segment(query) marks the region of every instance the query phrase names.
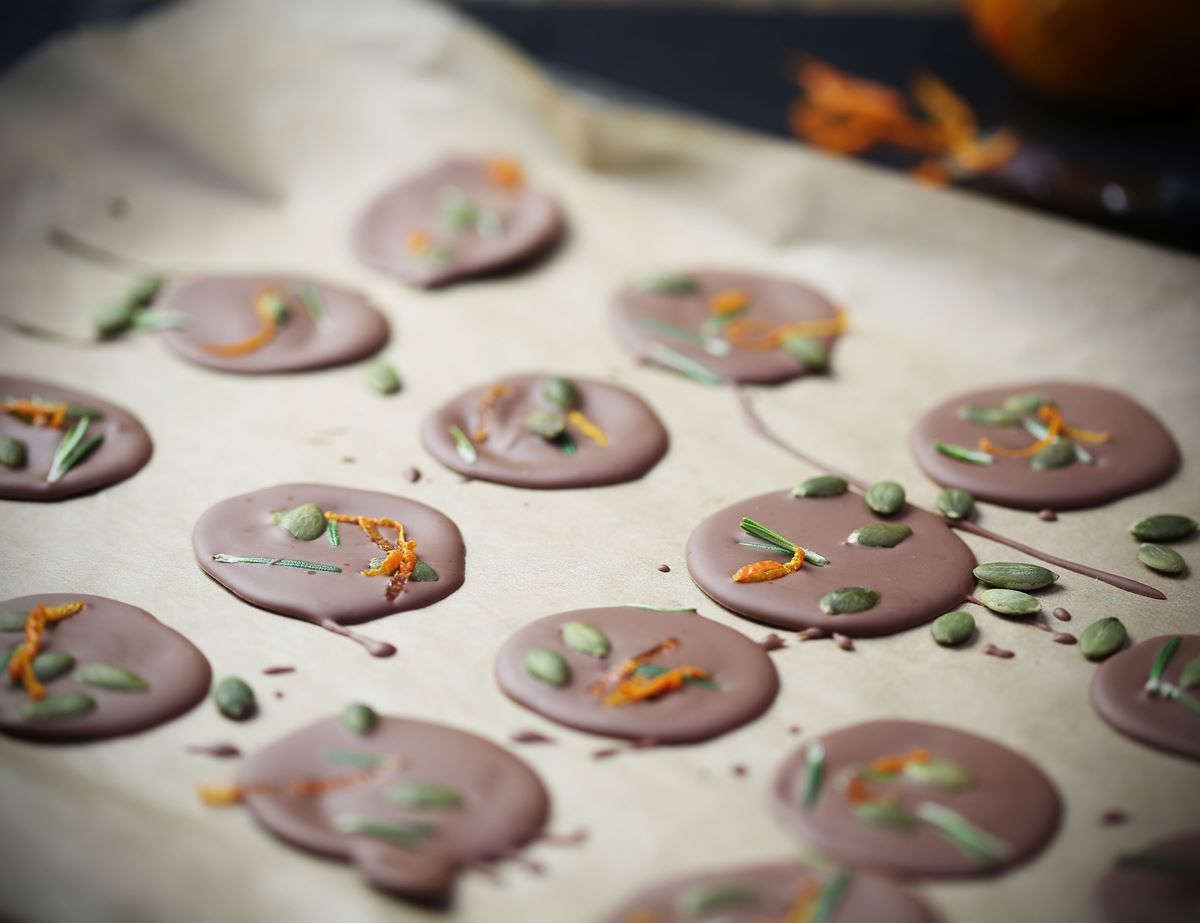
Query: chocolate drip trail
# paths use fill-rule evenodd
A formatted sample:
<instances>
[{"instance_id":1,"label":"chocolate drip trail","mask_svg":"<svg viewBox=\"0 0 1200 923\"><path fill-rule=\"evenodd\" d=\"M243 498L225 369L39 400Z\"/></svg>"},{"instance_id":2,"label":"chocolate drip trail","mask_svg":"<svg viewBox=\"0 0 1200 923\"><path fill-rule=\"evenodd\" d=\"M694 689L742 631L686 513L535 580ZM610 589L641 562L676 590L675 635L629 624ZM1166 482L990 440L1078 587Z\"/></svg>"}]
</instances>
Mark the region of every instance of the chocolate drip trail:
<instances>
[{"instance_id":1,"label":"chocolate drip trail","mask_svg":"<svg viewBox=\"0 0 1200 923\"><path fill-rule=\"evenodd\" d=\"M392 644L367 637L351 630L330 619L323 619L316 623L321 627L335 634L348 638L364 647L371 656L381 658L390 657L397 653L397 648Z\"/></svg>"},{"instance_id":2,"label":"chocolate drip trail","mask_svg":"<svg viewBox=\"0 0 1200 923\"><path fill-rule=\"evenodd\" d=\"M1100 581L1124 591L1150 598L1163 600L1167 598L1162 592L1141 582L1043 552L965 520L947 520L948 525L1008 546L1023 553L1063 568ZM735 387L734 391L749 427L765 439L802 461L814 467L843 478L848 482L864 490L868 488L868 483L847 472L836 469L792 446L768 428L757 414L743 388Z\"/></svg>"},{"instance_id":3,"label":"chocolate drip trail","mask_svg":"<svg viewBox=\"0 0 1200 923\"><path fill-rule=\"evenodd\" d=\"M64 253L87 262L120 272L133 275L151 274L170 276L177 278L183 277L183 273L169 272L143 261L113 251L87 241L60 227L51 226L47 229L46 238L47 243Z\"/></svg>"}]
</instances>

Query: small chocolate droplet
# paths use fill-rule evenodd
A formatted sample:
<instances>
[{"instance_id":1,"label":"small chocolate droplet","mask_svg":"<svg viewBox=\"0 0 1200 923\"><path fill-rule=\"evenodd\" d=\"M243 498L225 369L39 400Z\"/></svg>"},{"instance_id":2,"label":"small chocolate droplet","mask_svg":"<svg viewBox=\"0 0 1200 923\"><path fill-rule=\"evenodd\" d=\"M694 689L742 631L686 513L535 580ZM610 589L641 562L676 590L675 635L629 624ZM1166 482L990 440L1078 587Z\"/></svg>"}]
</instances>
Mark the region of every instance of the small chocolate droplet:
<instances>
[{"instance_id":1,"label":"small chocolate droplet","mask_svg":"<svg viewBox=\"0 0 1200 923\"><path fill-rule=\"evenodd\" d=\"M1039 519L1046 522L1054 522L1058 519L1056 512L1051 509L1047 508L1039 511L1038 516Z\"/></svg>"},{"instance_id":2,"label":"small chocolate droplet","mask_svg":"<svg viewBox=\"0 0 1200 923\"><path fill-rule=\"evenodd\" d=\"M1102 813L1100 817L1100 823L1105 826L1113 826L1125 824L1130 820L1129 816L1123 811L1119 809L1111 809Z\"/></svg>"},{"instance_id":3,"label":"small chocolate droplet","mask_svg":"<svg viewBox=\"0 0 1200 923\"><path fill-rule=\"evenodd\" d=\"M997 647L996 645L989 643L983 648L983 652L988 655L1004 659L1010 659L1016 655L1013 651Z\"/></svg>"},{"instance_id":4,"label":"small chocolate droplet","mask_svg":"<svg viewBox=\"0 0 1200 923\"><path fill-rule=\"evenodd\" d=\"M538 732L530 730L521 730L513 733L510 738L514 743L523 744L551 744L556 742L551 738Z\"/></svg>"},{"instance_id":5,"label":"small chocolate droplet","mask_svg":"<svg viewBox=\"0 0 1200 923\"><path fill-rule=\"evenodd\" d=\"M277 675L291 673L296 671L295 666L273 666L262 669L262 673L265 675Z\"/></svg>"},{"instance_id":6,"label":"small chocolate droplet","mask_svg":"<svg viewBox=\"0 0 1200 923\"><path fill-rule=\"evenodd\" d=\"M1077 639L1073 634L1065 632L1055 632L1052 639L1054 643L1069 645L1073 645L1077 644Z\"/></svg>"},{"instance_id":7,"label":"small chocolate droplet","mask_svg":"<svg viewBox=\"0 0 1200 923\"><path fill-rule=\"evenodd\" d=\"M746 766L742 764L735 764L732 768L733 775L737 777L743 777L747 775L748 770Z\"/></svg>"},{"instance_id":8,"label":"small chocolate droplet","mask_svg":"<svg viewBox=\"0 0 1200 923\"><path fill-rule=\"evenodd\" d=\"M597 760L602 760L611 758L617 755L621 752L621 748L615 747L610 747L593 751L591 755L592 759Z\"/></svg>"},{"instance_id":9,"label":"small chocolate droplet","mask_svg":"<svg viewBox=\"0 0 1200 923\"><path fill-rule=\"evenodd\" d=\"M415 483L419 481L422 475L418 468L410 466L403 471L403 476L409 483Z\"/></svg>"},{"instance_id":10,"label":"small chocolate droplet","mask_svg":"<svg viewBox=\"0 0 1200 923\"><path fill-rule=\"evenodd\" d=\"M809 627L797 633L798 640L805 641L828 638L829 634L823 629L815 627Z\"/></svg>"},{"instance_id":11,"label":"small chocolate droplet","mask_svg":"<svg viewBox=\"0 0 1200 923\"><path fill-rule=\"evenodd\" d=\"M798 725L790 725L788 728L788 733L792 735L800 735L802 728Z\"/></svg>"},{"instance_id":12,"label":"small chocolate droplet","mask_svg":"<svg viewBox=\"0 0 1200 923\"><path fill-rule=\"evenodd\" d=\"M776 633L772 632L762 638L759 643L766 651L771 652L785 647L785 642L783 638Z\"/></svg>"},{"instance_id":13,"label":"small chocolate droplet","mask_svg":"<svg viewBox=\"0 0 1200 923\"><path fill-rule=\"evenodd\" d=\"M841 650L850 652L855 650L854 641L849 637L840 633L834 633L832 637L836 644Z\"/></svg>"},{"instance_id":14,"label":"small chocolate droplet","mask_svg":"<svg viewBox=\"0 0 1200 923\"><path fill-rule=\"evenodd\" d=\"M356 463L356 458L351 456L345 456L340 459L344 463Z\"/></svg>"},{"instance_id":15,"label":"small chocolate droplet","mask_svg":"<svg viewBox=\"0 0 1200 923\"><path fill-rule=\"evenodd\" d=\"M284 692L280 690L276 690L273 696L277 699L283 699L285 696Z\"/></svg>"},{"instance_id":16,"label":"small chocolate droplet","mask_svg":"<svg viewBox=\"0 0 1200 923\"><path fill-rule=\"evenodd\" d=\"M218 743L207 745L189 745L186 752L209 755L218 758L224 759L240 757L242 753L238 747L228 743Z\"/></svg>"},{"instance_id":17,"label":"small chocolate droplet","mask_svg":"<svg viewBox=\"0 0 1200 923\"><path fill-rule=\"evenodd\" d=\"M128 203L126 199L120 196L111 196L107 203L107 213L110 218L115 219L119 219L125 216L128 211Z\"/></svg>"},{"instance_id":18,"label":"small chocolate droplet","mask_svg":"<svg viewBox=\"0 0 1200 923\"><path fill-rule=\"evenodd\" d=\"M1059 607L1052 610L1052 614L1055 618L1061 621L1071 621L1071 615L1069 611L1064 608Z\"/></svg>"},{"instance_id":19,"label":"small chocolate droplet","mask_svg":"<svg viewBox=\"0 0 1200 923\"><path fill-rule=\"evenodd\" d=\"M662 564L658 567L658 571L662 573L669 573L671 570L670 566L666 564Z\"/></svg>"}]
</instances>

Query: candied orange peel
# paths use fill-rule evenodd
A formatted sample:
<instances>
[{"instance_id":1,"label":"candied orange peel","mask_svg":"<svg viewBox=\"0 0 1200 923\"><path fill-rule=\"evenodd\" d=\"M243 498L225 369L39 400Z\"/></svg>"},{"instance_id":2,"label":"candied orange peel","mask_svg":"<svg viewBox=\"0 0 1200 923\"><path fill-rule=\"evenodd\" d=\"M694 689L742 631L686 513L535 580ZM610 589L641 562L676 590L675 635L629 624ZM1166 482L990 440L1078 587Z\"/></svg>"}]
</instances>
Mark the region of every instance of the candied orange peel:
<instances>
[{"instance_id":1,"label":"candied orange peel","mask_svg":"<svg viewBox=\"0 0 1200 923\"><path fill-rule=\"evenodd\" d=\"M763 582L778 579L794 572L801 567L805 558L805 550L799 547L794 547L792 559L784 563L768 560L760 561L745 565L733 573L732 578L735 582L744 583Z\"/></svg>"},{"instance_id":2,"label":"candied orange peel","mask_svg":"<svg viewBox=\"0 0 1200 923\"><path fill-rule=\"evenodd\" d=\"M282 288L272 286L263 289L255 296L252 309L259 322L259 329L241 340L220 344L206 344L202 347L211 354L227 357L244 356L255 352L267 345L276 335L280 325L271 306L278 298L287 303L287 295Z\"/></svg>"},{"instance_id":3,"label":"candied orange peel","mask_svg":"<svg viewBox=\"0 0 1200 923\"><path fill-rule=\"evenodd\" d=\"M65 402L46 402L29 398L9 398L4 405L4 411L9 414L15 416L36 427L59 429L63 426L69 411L69 404Z\"/></svg>"},{"instance_id":4,"label":"candied orange peel","mask_svg":"<svg viewBox=\"0 0 1200 923\"><path fill-rule=\"evenodd\" d=\"M34 673L33 663L41 649L46 625L60 621L75 615L84 609L86 604L82 602L74 602L51 607L40 604L29 610L24 628L23 642L11 656L7 668L10 679L14 682L20 682L28 696L36 701L45 697L45 689Z\"/></svg>"},{"instance_id":5,"label":"candied orange peel","mask_svg":"<svg viewBox=\"0 0 1200 923\"><path fill-rule=\"evenodd\" d=\"M505 156L498 156L489 159L485 165L485 175L488 182L494 185L513 190L520 189L524 184L524 174L521 164L517 159Z\"/></svg>"},{"instance_id":6,"label":"candied orange peel","mask_svg":"<svg viewBox=\"0 0 1200 923\"><path fill-rule=\"evenodd\" d=\"M363 768L338 776L319 778L301 778L279 784L255 783L246 785L234 784L197 784L196 793L200 800L207 805L217 807L231 806L243 802L247 797L255 795L266 796L311 797L365 783L386 771L402 768L408 763L405 757L397 755L383 760L379 765Z\"/></svg>"},{"instance_id":7,"label":"candied orange peel","mask_svg":"<svg viewBox=\"0 0 1200 923\"><path fill-rule=\"evenodd\" d=\"M496 382L488 387L481 398L477 409L479 421L471 433L471 440L478 443L486 441L496 404L502 399L512 393L512 387L504 382Z\"/></svg>"}]
</instances>

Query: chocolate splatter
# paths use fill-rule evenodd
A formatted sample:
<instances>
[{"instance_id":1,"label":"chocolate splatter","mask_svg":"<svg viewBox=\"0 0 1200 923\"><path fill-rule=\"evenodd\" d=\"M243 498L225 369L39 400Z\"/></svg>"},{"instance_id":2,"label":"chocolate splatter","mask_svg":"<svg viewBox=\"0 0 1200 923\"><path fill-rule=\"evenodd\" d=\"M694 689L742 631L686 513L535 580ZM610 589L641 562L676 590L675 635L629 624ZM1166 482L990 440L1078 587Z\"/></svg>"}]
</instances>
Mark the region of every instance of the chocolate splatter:
<instances>
[{"instance_id":1,"label":"chocolate splatter","mask_svg":"<svg viewBox=\"0 0 1200 923\"><path fill-rule=\"evenodd\" d=\"M1053 522L1057 520L1057 513L1052 509L1046 508L1039 511L1038 516L1039 519L1046 522Z\"/></svg>"},{"instance_id":2,"label":"chocolate splatter","mask_svg":"<svg viewBox=\"0 0 1200 923\"><path fill-rule=\"evenodd\" d=\"M792 735L799 735L802 730L801 726L797 725L789 725L788 729L788 733Z\"/></svg>"},{"instance_id":3,"label":"chocolate splatter","mask_svg":"<svg viewBox=\"0 0 1200 923\"><path fill-rule=\"evenodd\" d=\"M402 476L410 483L416 483L421 479L422 475L421 471L417 467L410 466L403 471Z\"/></svg>"},{"instance_id":4,"label":"chocolate splatter","mask_svg":"<svg viewBox=\"0 0 1200 923\"><path fill-rule=\"evenodd\" d=\"M782 637L776 633L772 632L763 637L759 642L769 653L783 648L787 645Z\"/></svg>"},{"instance_id":5,"label":"chocolate splatter","mask_svg":"<svg viewBox=\"0 0 1200 923\"><path fill-rule=\"evenodd\" d=\"M265 675L278 675L291 673L296 671L295 666L274 666L265 668L261 671Z\"/></svg>"},{"instance_id":6,"label":"chocolate splatter","mask_svg":"<svg viewBox=\"0 0 1200 923\"><path fill-rule=\"evenodd\" d=\"M592 760L605 760L616 756L620 754L624 748L616 747L609 747L596 750L591 753Z\"/></svg>"},{"instance_id":7,"label":"chocolate splatter","mask_svg":"<svg viewBox=\"0 0 1200 923\"><path fill-rule=\"evenodd\" d=\"M1066 632L1053 632L1052 642L1054 643L1066 645L1073 645L1077 644L1077 639L1073 634Z\"/></svg>"},{"instance_id":8,"label":"chocolate splatter","mask_svg":"<svg viewBox=\"0 0 1200 923\"><path fill-rule=\"evenodd\" d=\"M748 771L747 767L743 764L736 764L731 767L732 774L736 777L744 777L747 775Z\"/></svg>"},{"instance_id":9,"label":"chocolate splatter","mask_svg":"<svg viewBox=\"0 0 1200 923\"><path fill-rule=\"evenodd\" d=\"M802 642L821 639L825 639L829 637L829 633L823 629L815 627L810 627L797 632L797 639Z\"/></svg>"},{"instance_id":10,"label":"chocolate splatter","mask_svg":"<svg viewBox=\"0 0 1200 923\"><path fill-rule=\"evenodd\" d=\"M1064 608L1058 607L1052 610L1053 617L1061 621L1071 621L1071 615L1069 611Z\"/></svg>"},{"instance_id":11,"label":"chocolate splatter","mask_svg":"<svg viewBox=\"0 0 1200 923\"><path fill-rule=\"evenodd\" d=\"M211 756L222 759L236 758L241 756L242 752L237 746L227 743L217 743L206 745L190 745L186 748L188 753L202 754Z\"/></svg>"},{"instance_id":12,"label":"chocolate splatter","mask_svg":"<svg viewBox=\"0 0 1200 923\"><path fill-rule=\"evenodd\" d=\"M1110 809L1103 812L1100 816L1099 821L1102 826L1113 826L1122 825L1128 823L1130 819L1129 815L1125 811L1118 809Z\"/></svg>"},{"instance_id":13,"label":"chocolate splatter","mask_svg":"<svg viewBox=\"0 0 1200 923\"><path fill-rule=\"evenodd\" d=\"M539 732L530 730L522 730L513 733L510 737L511 741L518 744L553 744L557 742L552 738Z\"/></svg>"},{"instance_id":14,"label":"chocolate splatter","mask_svg":"<svg viewBox=\"0 0 1200 923\"><path fill-rule=\"evenodd\" d=\"M663 573L667 573L671 572L670 566L666 564L662 564L657 568L659 572Z\"/></svg>"},{"instance_id":15,"label":"chocolate splatter","mask_svg":"<svg viewBox=\"0 0 1200 923\"><path fill-rule=\"evenodd\" d=\"M1001 648L989 642L982 650L985 654L1003 659L1010 659L1016 656L1013 651Z\"/></svg>"},{"instance_id":16,"label":"chocolate splatter","mask_svg":"<svg viewBox=\"0 0 1200 923\"><path fill-rule=\"evenodd\" d=\"M849 636L834 632L832 637L837 646L844 651L851 652L855 650L855 646L853 641Z\"/></svg>"}]
</instances>

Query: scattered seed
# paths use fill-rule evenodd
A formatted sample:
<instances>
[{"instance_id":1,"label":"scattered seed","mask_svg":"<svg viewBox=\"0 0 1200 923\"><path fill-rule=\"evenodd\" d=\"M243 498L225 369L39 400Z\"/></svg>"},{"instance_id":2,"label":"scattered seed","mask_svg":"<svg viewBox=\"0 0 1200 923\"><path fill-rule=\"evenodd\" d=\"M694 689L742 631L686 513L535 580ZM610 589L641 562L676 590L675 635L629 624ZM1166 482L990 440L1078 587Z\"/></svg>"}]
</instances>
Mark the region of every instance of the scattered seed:
<instances>
[{"instance_id":1,"label":"scattered seed","mask_svg":"<svg viewBox=\"0 0 1200 923\"><path fill-rule=\"evenodd\" d=\"M797 497L817 497L821 498L838 496L845 493L848 488L848 484L843 478L833 475L818 475L804 481L793 489L793 495Z\"/></svg>"},{"instance_id":2,"label":"scattered seed","mask_svg":"<svg viewBox=\"0 0 1200 923\"><path fill-rule=\"evenodd\" d=\"M957 646L965 642L975 633L975 621L970 612L959 610L940 615L931 625L931 633L936 643L943 646Z\"/></svg>"},{"instance_id":3,"label":"scattered seed","mask_svg":"<svg viewBox=\"0 0 1200 923\"><path fill-rule=\"evenodd\" d=\"M824 595L820 601L820 609L827 614L831 615L850 614L870 610L879 600L879 593L869 588L852 586L835 589Z\"/></svg>"},{"instance_id":4,"label":"scattered seed","mask_svg":"<svg viewBox=\"0 0 1200 923\"><path fill-rule=\"evenodd\" d=\"M8 468L19 468L24 466L26 459L26 447L24 442L11 436L5 435L0 435L0 466Z\"/></svg>"},{"instance_id":5,"label":"scattered seed","mask_svg":"<svg viewBox=\"0 0 1200 923\"><path fill-rule=\"evenodd\" d=\"M236 677L229 677L222 680L213 690L213 699L220 713L226 717L236 721L246 720L254 714L257 708L254 692L248 684Z\"/></svg>"},{"instance_id":6,"label":"scattered seed","mask_svg":"<svg viewBox=\"0 0 1200 923\"><path fill-rule=\"evenodd\" d=\"M1040 611L1041 606L1038 600L1027 593L1015 590L999 588L981 591L978 595L979 601L988 609L998 614L1008 616L1020 616L1029 615Z\"/></svg>"},{"instance_id":7,"label":"scattered seed","mask_svg":"<svg viewBox=\"0 0 1200 923\"><path fill-rule=\"evenodd\" d=\"M578 621L572 621L564 624L562 628L563 642L571 649L588 656L600 658L607 656L611 649L611 644L608 638L601 630L590 624Z\"/></svg>"},{"instance_id":8,"label":"scattered seed","mask_svg":"<svg viewBox=\"0 0 1200 923\"><path fill-rule=\"evenodd\" d=\"M370 706L360 703L352 703L343 710L340 716L341 723L354 734L361 736L367 736L378 724L379 716Z\"/></svg>"},{"instance_id":9,"label":"scattered seed","mask_svg":"<svg viewBox=\"0 0 1200 923\"><path fill-rule=\"evenodd\" d=\"M1153 570L1173 575L1182 573L1186 567L1186 563L1183 557L1173 549L1160 544L1144 543L1139 546L1138 555L1139 561Z\"/></svg>"},{"instance_id":10,"label":"scattered seed","mask_svg":"<svg viewBox=\"0 0 1200 923\"><path fill-rule=\"evenodd\" d=\"M1132 524L1129 531L1137 539L1150 542L1167 542L1185 539L1197 530L1197 521L1187 516L1169 514L1159 514L1146 517Z\"/></svg>"},{"instance_id":11,"label":"scattered seed","mask_svg":"<svg viewBox=\"0 0 1200 923\"><path fill-rule=\"evenodd\" d=\"M899 523L875 523L856 529L848 536L847 541L851 544L857 544L867 547L877 547L890 548L896 546L912 534L912 529L908 525Z\"/></svg>"},{"instance_id":12,"label":"scattered seed","mask_svg":"<svg viewBox=\"0 0 1200 923\"><path fill-rule=\"evenodd\" d=\"M1046 587L1058 580L1059 574L1037 565L1012 562L995 562L978 565L973 572L975 577L982 582L998 588L1014 590L1034 590Z\"/></svg>"},{"instance_id":13,"label":"scattered seed","mask_svg":"<svg viewBox=\"0 0 1200 923\"><path fill-rule=\"evenodd\" d=\"M393 366L382 360L370 364L366 370L366 377L368 385L379 394L386 395L395 394L401 390L402 384L399 374Z\"/></svg>"},{"instance_id":14,"label":"scattered seed","mask_svg":"<svg viewBox=\"0 0 1200 923\"><path fill-rule=\"evenodd\" d=\"M892 481L884 481L872 485L864 497L867 506L877 514L887 516L892 515L899 511L904 505L906 498L905 490L899 483Z\"/></svg>"},{"instance_id":15,"label":"scattered seed","mask_svg":"<svg viewBox=\"0 0 1200 923\"><path fill-rule=\"evenodd\" d=\"M555 651L544 648L534 648L529 651L524 660L524 666L527 672L537 680L555 686L563 686L569 682L571 675L570 669L564 658Z\"/></svg>"},{"instance_id":16,"label":"scattered seed","mask_svg":"<svg viewBox=\"0 0 1200 923\"><path fill-rule=\"evenodd\" d=\"M940 490L936 498L936 505L939 511L946 517L952 519L964 519L969 517L975 506L975 498L968 492L958 488L947 488Z\"/></svg>"},{"instance_id":17,"label":"scattered seed","mask_svg":"<svg viewBox=\"0 0 1200 923\"><path fill-rule=\"evenodd\" d=\"M1079 650L1085 658L1095 661L1103 660L1115 653L1124 645L1128 633L1120 620L1114 617L1109 617L1097 621L1086 627L1079 637Z\"/></svg>"}]
</instances>

